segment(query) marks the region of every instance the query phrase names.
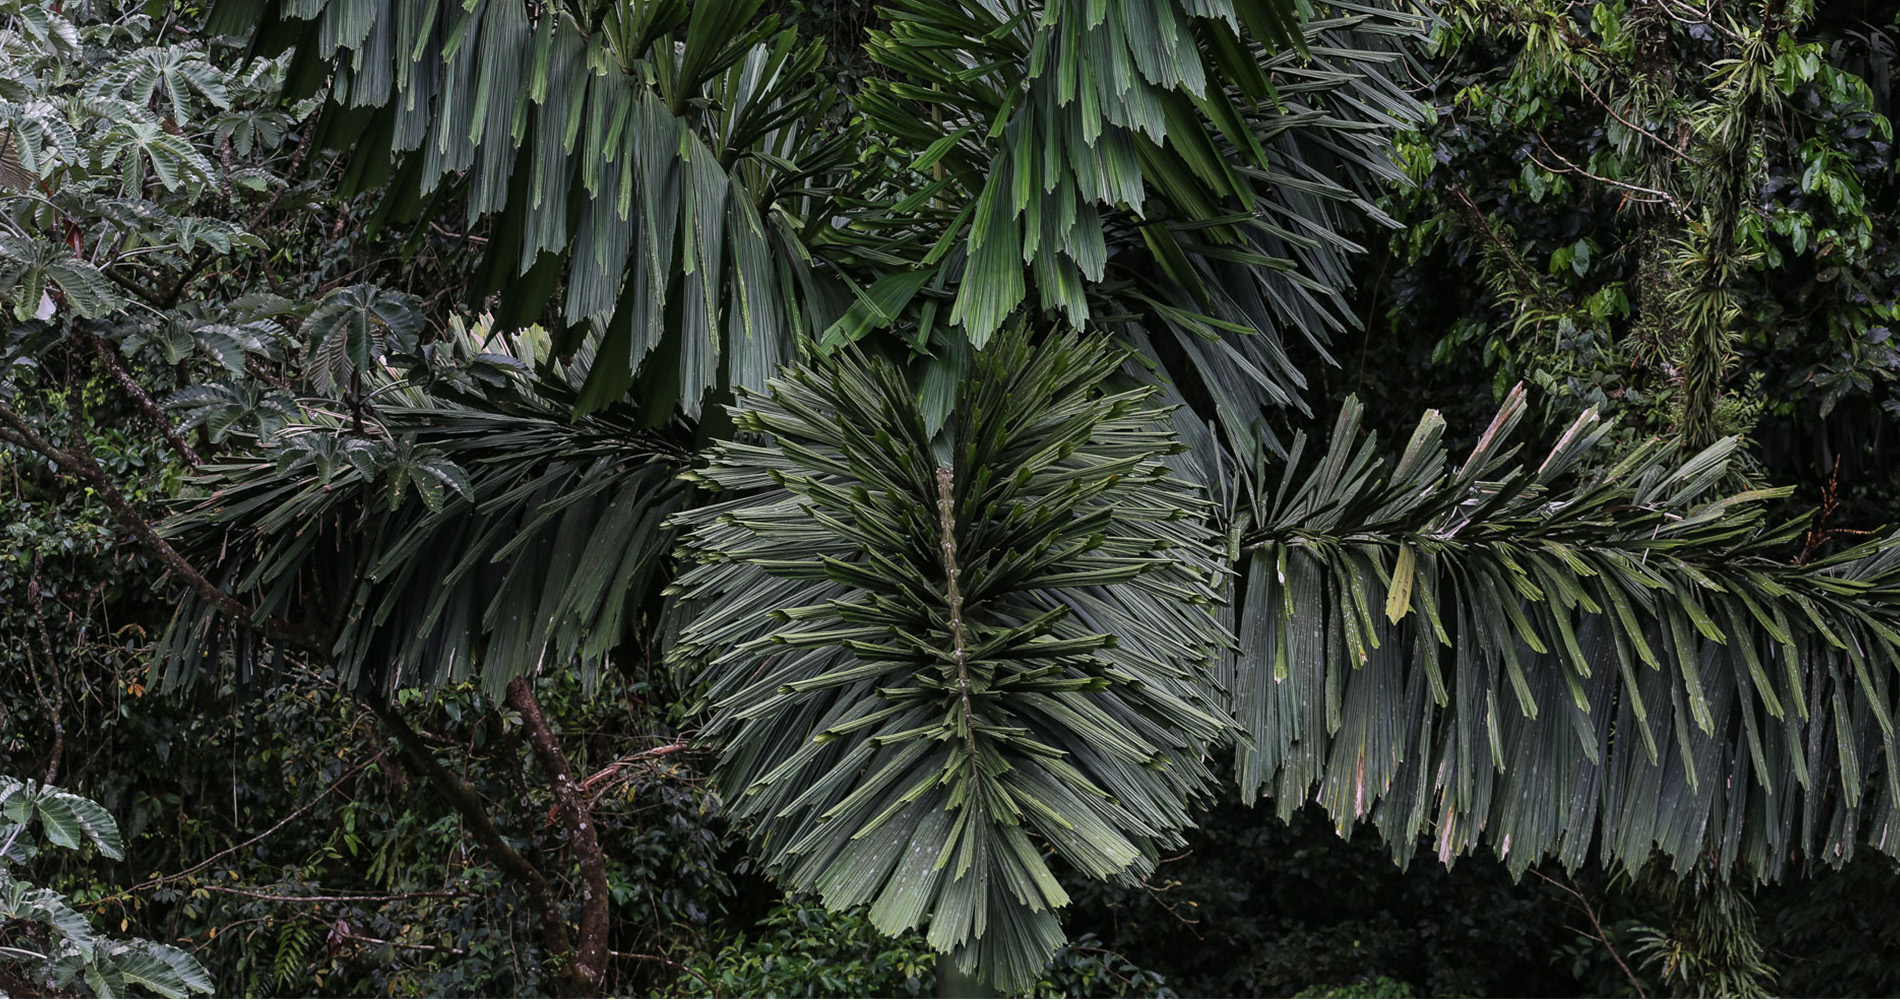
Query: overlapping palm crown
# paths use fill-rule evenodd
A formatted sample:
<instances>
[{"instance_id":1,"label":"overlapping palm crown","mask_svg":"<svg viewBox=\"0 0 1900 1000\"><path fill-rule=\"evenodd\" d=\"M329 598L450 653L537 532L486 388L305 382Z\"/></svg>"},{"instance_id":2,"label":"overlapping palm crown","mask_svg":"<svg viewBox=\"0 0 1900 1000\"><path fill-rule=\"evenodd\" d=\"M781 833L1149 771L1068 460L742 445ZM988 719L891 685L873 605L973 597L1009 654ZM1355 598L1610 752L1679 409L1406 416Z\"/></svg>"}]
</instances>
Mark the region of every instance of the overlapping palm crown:
<instances>
[{"instance_id":1,"label":"overlapping palm crown","mask_svg":"<svg viewBox=\"0 0 1900 1000\"><path fill-rule=\"evenodd\" d=\"M1405 859L1424 841L1445 859L1487 843L1519 870L1541 859L1701 862L1761 875L1900 835L1894 738L1898 551L1884 540L1799 566L1787 557L1801 526L1765 523L1771 490L1724 493L1734 441L1688 455L1665 441L1611 454L1594 413L1527 457L1513 437L1526 403L1514 393L1466 457L1448 456L1435 413L1397 450L1381 448L1349 401L1330 431L1308 437L1303 365L1326 364L1329 336L1354 322L1344 297L1353 255L1377 230L1391 134L1416 120L1402 81L1424 14L1380 4L1242 0L894 0L876 10L862 59L829 53L813 26L755 0L225 0L212 24L266 49L297 43L292 76L327 91L321 141L350 148L348 186L380 191L383 226L455 210L489 225L483 288L499 294L498 327L551 326L545 349L517 352L521 375L435 391L392 385L372 417L426 491L392 491L350 459L354 431L311 418L270 452L201 471L210 499L175 518L170 533L261 615L296 620L309 594L344 595L330 652L350 682L381 689L613 668L622 645L655 636L705 719L726 807L782 882L870 912L885 931L926 924L932 944L1000 987L1022 988L1061 942L1062 874L1140 880L1172 846L1215 781L1291 810L1316 797L1343 825L1370 819ZM160 650L167 678L186 683L226 649L261 658L245 627L188 596Z\"/></svg>"}]
</instances>

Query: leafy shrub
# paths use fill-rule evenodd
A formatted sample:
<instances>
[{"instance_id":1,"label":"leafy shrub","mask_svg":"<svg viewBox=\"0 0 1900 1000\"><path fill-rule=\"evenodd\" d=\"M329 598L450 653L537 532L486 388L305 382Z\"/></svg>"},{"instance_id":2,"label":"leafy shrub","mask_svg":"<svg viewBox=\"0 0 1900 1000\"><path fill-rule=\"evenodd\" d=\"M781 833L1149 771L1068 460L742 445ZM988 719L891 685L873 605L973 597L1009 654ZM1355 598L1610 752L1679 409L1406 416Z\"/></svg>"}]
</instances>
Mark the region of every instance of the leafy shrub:
<instances>
[{"instance_id":1,"label":"leafy shrub","mask_svg":"<svg viewBox=\"0 0 1900 1000\"><path fill-rule=\"evenodd\" d=\"M921 934L911 933L892 939L877 933L862 907L839 914L829 914L814 900L781 903L766 915L752 934L740 933L696 965L677 985L681 996L817 997L848 996L920 997L933 995L936 958Z\"/></svg>"},{"instance_id":2,"label":"leafy shrub","mask_svg":"<svg viewBox=\"0 0 1900 1000\"><path fill-rule=\"evenodd\" d=\"M142 990L164 997L184 997L191 993L210 993L213 988L208 973L192 956L174 947L137 938L114 940L94 933L90 924L61 894L14 876L13 864L30 860L48 846L78 851L87 845L116 860L123 856L120 832L109 812L91 800L42 783L0 776L0 992L7 994L29 990L64 993L83 989L96 996L123 996ZM37 822L39 838L30 832Z\"/></svg>"},{"instance_id":3,"label":"leafy shrub","mask_svg":"<svg viewBox=\"0 0 1900 1000\"><path fill-rule=\"evenodd\" d=\"M1374 978L1342 986L1314 986L1295 994L1299 998L1407 998L1419 996L1416 988L1405 982L1385 976Z\"/></svg>"},{"instance_id":4,"label":"leafy shrub","mask_svg":"<svg viewBox=\"0 0 1900 1000\"><path fill-rule=\"evenodd\" d=\"M937 959L922 933L913 931L893 938L876 931L862 906L837 914L828 913L816 899L803 898L781 902L761 919L752 933L738 933L712 954L701 956L675 986L679 996L811 997L925 997L937 995ZM1160 977L1101 945L1094 934L1083 934L1058 951L1029 995L1036 997L1172 997Z\"/></svg>"}]
</instances>

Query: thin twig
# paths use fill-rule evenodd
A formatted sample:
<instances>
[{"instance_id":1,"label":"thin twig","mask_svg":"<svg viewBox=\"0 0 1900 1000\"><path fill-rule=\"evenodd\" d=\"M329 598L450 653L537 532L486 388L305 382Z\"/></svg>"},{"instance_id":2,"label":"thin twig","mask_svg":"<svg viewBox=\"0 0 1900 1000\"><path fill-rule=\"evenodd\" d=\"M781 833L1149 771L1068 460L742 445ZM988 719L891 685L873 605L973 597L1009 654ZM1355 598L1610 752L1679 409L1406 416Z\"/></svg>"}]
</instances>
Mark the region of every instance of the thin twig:
<instances>
[{"instance_id":1,"label":"thin twig","mask_svg":"<svg viewBox=\"0 0 1900 1000\"><path fill-rule=\"evenodd\" d=\"M1575 898L1595 930L1595 940L1602 944L1630 982L1638 997L1647 998L1648 994L1639 980L1609 938L1594 907L1590 903L1587 896L1578 888L1558 881L1533 868L1531 873L1560 890Z\"/></svg>"},{"instance_id":2,"label":"thin twig","mask_svg":"<svg viewBox=\"0 0 1900 1000\"><path fill-rule=\"evenodd\" d=\"M422 891L392 894L359 894L299 895L268 893L234 887L211 884L204 884L193 888L219 893L272 902L299 903L341 903L390 902L421 898L463 898L476 897L475 893L455 890L433 891Z\"/></svg>"},{"instance_id":3,"label":"thin twig","mask_svg":"<svg viewBox=\"0 0 1900 1000\"><path fill-rule=\"evenodd\" d=\"M450 946L418 944L388 940L359 934L347 928L347 923L327 920L315 914L305 914L306 918L328 927L332 938L370 944L382 945L405 949L440 953L463 957L468 954L467 950Z\"/></svg>"},{"instance_id":4,"label":"thin twig","mask_svg":"<svg viewBox=\"0 0 1900 1000\"><path fill-rule=\"evenodd\" d=\"M362 770L383 759L384 754L380 751L368 759L346 770L326 788L311 800L296 808L267 830L243 842L211 856L190 868L170 876L161 876L120 891L106 900L123 898L137 892L184 879L204 870L222 859L269 837L312 808Z\"/></svg>"},{"instance_id":5,"label":"thin twig","mask_svg":"<svg viewBox=\"0 0 1900 1000\"><path fill-rule=\"evenodd\" d=\"M1531 154L1531 159L1544 169L1554 173L1570 172L1609 186L1652 196L1654 200L1649 203L1666 203L1685 221L1689 218L1676 198L1664 191L1613 179L1594 173L1577 164L1559 151L1540 133L1534 133L1543 148L1564 165L1565 170L1556 170L1538 160L1535 154Z\"/></svg>"},{"instance_id":6,"label":"thin twig","mask_svg":"<svg viewBox=\"0 0 1900 1000\"><path fill-rule=\"evenodd\" d=\"M1573 67L1567 67L1572 76L1576 79L1580 87L1608 113L1628 128L1650 139L1678 156L1684 151L1647 129L1628 120L1595 91Z\"/></svg>"},{"instance_id":7,"label":"thin twig","mask_svg":"<svg viewBox=\"0 0 1900 1000\"><path fill-rule=\"evenodd\" d=\"M488 238L467 234L459 234L451 231L432 221L429 224L430 229L442 236L452 239L464 240L477 245L484 245L489 242Z\"/></svg>"},{"instance_id":8,"label":"thin twig","mask_svg":"<svg viewBox=\"0 0 1900 1000\"><path fill-rule=\"evenodd\" d=\"M156 425L167 442L193 468L203 465L203 459L174 428L171 422L150 394L131 375L120 362L115 351L105 340L90 332L75 329L79 336L89 342L99 360L113 379L135 403L141 412Z\"/></svg>"}]
</instances>

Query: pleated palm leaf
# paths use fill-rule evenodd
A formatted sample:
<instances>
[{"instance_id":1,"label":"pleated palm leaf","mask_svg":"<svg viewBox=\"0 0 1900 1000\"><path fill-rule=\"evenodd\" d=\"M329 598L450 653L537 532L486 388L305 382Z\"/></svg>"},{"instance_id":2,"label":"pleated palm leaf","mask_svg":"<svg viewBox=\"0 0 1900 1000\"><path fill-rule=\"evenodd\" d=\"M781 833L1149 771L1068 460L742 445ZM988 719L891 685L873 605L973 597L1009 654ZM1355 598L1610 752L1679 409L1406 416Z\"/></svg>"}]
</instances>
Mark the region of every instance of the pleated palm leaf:
<instances>
[{"instance_id":1,"label":"pleated palm leaf","mask_svg":"<svg viewBox=\"0 0 1900 1000\"><path fill-rule=\"evenodd\" d=\"M1057 870L1131 881L1153 870L1159 848L1174 846L1210 776L1205 756L1230 728L1210 672L1227 640L1214 613L1223 555L1195 488L1174 479L1159 459L1177 447L1145 390L1104 391L1119 360L1096 339L1063 338L1038 345L1019 333L999 339L961 391L947 450L939 456L908 386L894 367L853 356L787 374L734 409L742 439L715 446L697 479L715 500L679 516L687 567L674 586L682 630L671 655L713 710L705 735L727 749L715 773L729 809L784 884L820 892L833 908L870 902L873 922L889 934L927 922L931 944L1005 990L1027 989L1064 938L1054 911L1067 902Z\"/></svg>"},{"instance_id":2,"label":"pleated palm leaf","mask_svg":"<svg viewBox=\"0 0 1900 1000\"><path fill-rule=\"evenodd\" d=\"M1236 716L1246 735L1236 765L1245 795L1270 794L1286 814L1315 796L1343 826L1370 817L1404 860L1425 834L1445 861L1487 842L1516 872L1552 855L1573 868L1594 856L1636 870L1658 849L1683 870L1702 861L1772 879L1801 858L1846 860L1863 840L1890 852L1900 848L1900 760L1893 723L1900 649L1900 548L1884 538L1805 564L1789 561L1807 521L1767 524L1764 504L1787 491L1716 492L1738 443L1731 438L1692 456L1655 441L1609 463L1585 464L1610 427L1586 412L1536 465L1514 464L1509 438L1526 406L1518 389L1462 464L1448 462L1439 417L1429 413L1393 462L1360 429L1357 403L1345 406L1325 453L1308 457L1302 435L1285 462L1263 462L1243 531L1244 586L1234 687Z\"/></svg>"}]
</instances>

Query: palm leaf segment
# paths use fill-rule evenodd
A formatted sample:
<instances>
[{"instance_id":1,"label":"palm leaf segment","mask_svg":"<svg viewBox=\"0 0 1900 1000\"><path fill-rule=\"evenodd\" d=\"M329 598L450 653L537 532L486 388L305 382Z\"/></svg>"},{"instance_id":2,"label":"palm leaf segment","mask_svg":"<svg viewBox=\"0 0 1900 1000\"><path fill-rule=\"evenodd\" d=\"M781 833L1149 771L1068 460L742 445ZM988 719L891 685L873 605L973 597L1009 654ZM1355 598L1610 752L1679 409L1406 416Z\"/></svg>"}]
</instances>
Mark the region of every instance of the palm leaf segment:
<instances>
[{"instance_id":1,"label":"palm leaf segment","mask_svg":"<svg viewBox=\"0 0 1900 1000\"><path fill-rule=\"evenodd\" d=\"M838 90L819 72L824 50L760 14L761 0L572 0L546 5L519 0L221 0L212 30L240 32L261 24L264 45L295 43L306 81L333 74L322 142L352 151L346 188L387 187L384 217L418 217L440 195L463 191L469 217L495 216L480 290L502 292L504 328L531 322L565 273L563 315L576 345L587 327L605 330L600 362L578 402L584 412L610 404L637 383L644 405L696 415L704 394L724 385L758 388L804 334L851 338L899 324L916 350L951 368L965 343L979 348L1028 301L1075 324L1137 318L1171 333L1220 410L1244 440L1261 404L1297 405L1305 379L1286 351L1289 337L1323 351L1328 333L1356 321L1344 302L1354 230L1381 217L1370 200L1397 175L1385 145L1419 113L1397 82L1402 47L1426 22L1391 3L1328 5L1322 18L1292 0L1059 0L1049 3L898 0L870 48L883 71L836 113ZM1145 354L1145 331L1138 325L1124 333Z\"/></svg>"},{"instance_id":2,"label":"palm leaf segment","mask_svg":"<svg viewBox=\"0 0 1900 1000\"><path fill-rule=\"evenodd\" d=\"M1404 858L1426 832L1445 861L1487 840L1518 871L1550 855L1574 867L1591 856L1639 868L1658 849L1684 869L1701 859L1775 878L1795 855L1843 861L1863 838L1890 852L1900 848L1900 762L1893 723L1900 645L1900 548L1884 540L1802 566L1785 561L1803 524L1765 525L1763 504L1784 491L1712 494L1737 446L1732 439L1685 459L1656 442L1595 473L1578 464L1609 428L1586 412L1535 468L1514 464L1506 441L1525 408L1520 389L1460 466L1448 464L1437 414L1428 414L1394 464L1382 464L1372 436L1359 436L1357 404L1345 407L1326 453L1306 461L1303 436L1280 474L1260 479L1247 531L1234 711L1253 745L1240 747L1237 776L1247 794L1270 793L1287 812L1314 795L1345 825L1369 816Z\"/></svg>"},{"instance_id":3,"label":"palm leaf segment","mask_svg":"<svg viewBox=\"0 0 1900 1000\"><path fill-rule=\"evenodd\" d=\"M1143 394L1098 392L1119 359L1070 337L1035 347L1012 335L993 344L960 397L949 456L940 464L908 388L894 368L852 357L788 374L734 411L741 431L762 439L716 445L698 481L727 500L679 516L688 567L674 586L688 622L671 653L714 710L705 734L725 749L716 775L731 809L786 884L819 891L833 908L870 901L873 921L890 933L928 921L931 944L1006 989L1027 988L1064 937L1053 911L1067 902L1045 850L1092 877L1136 878L1152 869L1158 847L1174 844L1209 776L1202 754L1228 730L1208 673L1225 643L1212 609L1221 573L1202 502L1157 460L1177 448Z\"/></svg>"},{"instance_id":4,"label":"palm leaf segment","mask_svg":"<svg viewBox=\"0 0 1900 1000\"><path fill-rule=\"evenodd\" d=\"M1314 19L1280 0L1058 0L1045 4L900 0L870 50L890 74L854 99L873 131L925 150L908 182L919 192L863 219L866 231L892 230L891 252L908 257L917 270L890 276L871 295L888 314L887 289L904 301L926 286L955 293L950 316L976 348L1028 303L1074 325L1113 323L1147 356L1146 327L1173 334L1187 367L1174 375L1198 379L1242 441L1263 404L1297 406L1306 379L1288 354L1287 340L1306 342L1323 357L1328 334L1356 322L1342 295L1350 283L1353 231L1386 218L1369 204L1384 185L1403 179L1389 157L1390 136L1420 113L1399 84L1404 42L1418 38L1425 20L1394 5L1331 4ZM921 313L921 339L931 339L934 299ZM937 268L961 278L945 283Z\"/></svg>"},{"instance_id":5,"label":"palm leaf segment","mask_svg":"<svg viewBox=\"0 0 1900 1000\"><path fill-rule=\"evenodd\" d=\"M380 386L392 404L378 408L360 434L338 415L313 412L282 432L260 457L207 466L193 477L199 498L167 522L166 531L185 555L217 570L215 582L254 610L257 620L232 622L191 591L182 597L153 657L156 676L165 685L189 684L230 650L242 680L265 648L253 632L267 618L303 632L308 644L323 646L344 684L381 693L478 677L495 694L513 678L551 669L576 669L589 689L628 633L673 538L664 523L686 500L686 450L624 411L572 420L570 408L587 372L583 362L566 373L515 374L430 393L399 383Z\"/></svg>"},{"instance_id":6,"label":"palm leaf segment","mask_svg":"<svg viewBox=\"0 0 1900 1000\"><path fill-rule=\"evenodd\" d=\"M945 83L934 101L908 81L893 87L886 101L865 102L895 130L915 115L910 99L932 102L952 142L984 125L1004 141L986 162L963 164L983 170L968 238L971 274L959 291L951 320L963 323L978 349L1004 323L1025 294L1024 266L1033 263L1046 306L1062 308L1077 325L1089 314L1083 284L1103 280L1108 251L1099 206L1144 211L1148 176L1180 183L1173 192L1188 212L1198 208L1203 218L1230 214L1221 202L1253 194L1211 144L1202 112L1236 124L1240 115L1220 81L1225 77L1242 84L1245 99L1264 100L1270 88L1236 32L1243 14L1262 42L1275 45L1300 42L1293 6L1276 0L1215 0L1185 8L1179 0L989 4L966 0L946 4L916 0L902 5L907 16L875 50L885 62L915 78ZM1245 152L1261 167L1265 159L1256 143ZM987 143L972 143L979 158Z\"/></svg>"},{"instance_id":7,"label":"palm leaf segment","mask_svg":"<svg viewBox=\"0 0 1900 1000\"><path fill-rule=\"evenodd\" d=\"M533 323L565 274L566 354L591 330L604 331L598 361L576 404L584 412L614 403L644 374L644 400L664 415L677 402L694 417L707 390L723 384L758 387L792 352L797 316L786 309L782 283L795 282L797 214L816 211L805 196L782 196L804 173L857 155L849 129L810 135L831 99L814 74L824 49L758 16L761 0L530 3L526 0L222 0L211 30L237 33L264 24L263 44L295 44L305 78L333 73L322 143L352 150L345 191L387 186L382 218L416 218L451 190L464 193L469 221L495 215L479 290L502 292L504 328Z\"/></svg>"}]
</instances>

